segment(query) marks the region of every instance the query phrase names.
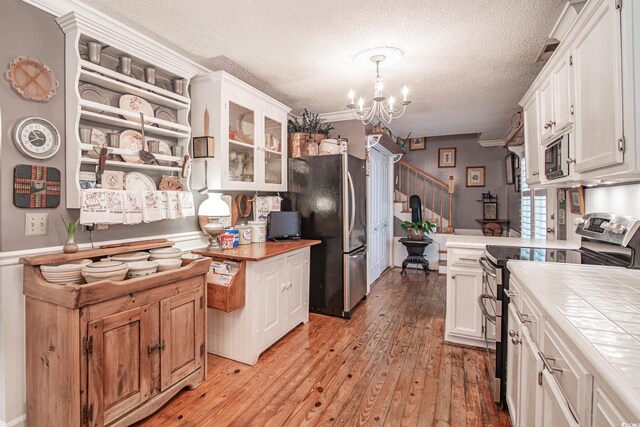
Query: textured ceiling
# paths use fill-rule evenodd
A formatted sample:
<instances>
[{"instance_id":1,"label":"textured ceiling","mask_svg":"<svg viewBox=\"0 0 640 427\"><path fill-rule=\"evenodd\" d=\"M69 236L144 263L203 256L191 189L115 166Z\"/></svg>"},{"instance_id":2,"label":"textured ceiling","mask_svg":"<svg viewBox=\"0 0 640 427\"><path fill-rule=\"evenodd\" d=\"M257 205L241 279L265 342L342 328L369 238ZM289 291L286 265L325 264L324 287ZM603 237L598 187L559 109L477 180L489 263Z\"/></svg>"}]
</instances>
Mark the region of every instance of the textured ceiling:
<instances>
[{"instance_id":1,"label":"textured ceiling","mask_svg":"<svg viewBox=\"0 0 640 427\"><path fill-rule=\"evenodd\" d=\"M411 131L416 137L480 132L482 140L502 138L508 130L508 119L518 107L517 103L542 68L535 60L564 5L565 0L326 0L322 1L296 0L257 1L253 0L81 0L214 70L224 69L293 108L295 114L306 108L315 112L333 112L345 109L347 92L350 88L371 99L373 72L357 69L352 62L353 54L367 48L382 45L397 46L407 53L398 65L383 71L387 88L398 95L403 83L408 85L413 103L405 116L390 125L396 133L403 135Z\"/></svg>"}]
</instances>

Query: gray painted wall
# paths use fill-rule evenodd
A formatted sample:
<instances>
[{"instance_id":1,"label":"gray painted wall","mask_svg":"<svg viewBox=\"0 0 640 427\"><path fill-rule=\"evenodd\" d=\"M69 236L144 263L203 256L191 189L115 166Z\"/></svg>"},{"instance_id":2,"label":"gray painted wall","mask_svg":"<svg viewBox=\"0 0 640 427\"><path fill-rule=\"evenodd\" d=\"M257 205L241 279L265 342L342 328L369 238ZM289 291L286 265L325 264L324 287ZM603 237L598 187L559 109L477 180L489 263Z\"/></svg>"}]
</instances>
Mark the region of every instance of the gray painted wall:
<instances>
[{"instance_id":1,"label":"gray painted wall","mask_svg":"<svg viewBox=\"0 0 640 427\"><path fill-rule=\"evenodd\" d=\"M479 229L480 225L474 220L482 217L482 205L475 200L481 199L481 194L489 191L493 194L497 194L499 199L499 218L509 218L519 230L519 217L513 216L514 208L509 206L514 205L516 212L519 198L513 189L512 185L507 186L505 178L505 157L509 152L501 147L494 147L484 148L477 143L477 134L467 135L432 137L427 139L427 146L425 150L409 151L402 159L446 182L450 175L454 177L455 187L453 210L454 220L453 224L455 228L471 229ZM467 166L486 166L486 187L466 187L466 170ZM456 147L457 151L456 168L438 168L438 148Z\"/></svg>"},{"instance_id":2,"label":"gray painted wall","mask_svg":"<svg viewBox=\"0 0 640 427\"><path fill-rule=\"evenodd\" d=\"M335 128L331 132L330 136L336 138L339 136L348 139L348 153L360 158L366 159L365 140L366 136L365 131L365 126L360 121L354 120L349 120L347 121L332 122L332 126Z\"/></svg>"},{"instance_id":3,"label":"gray painted wall","mask_svg":"<svg viewBox=\"0 0 640 427\"><path fill-rule=\"evenodd\" d=\"M65 173L64 46L64 34L52 16L19 0L4 0L2 6L2 25L0 25L0 63L5 71L8 63L17 56L28 56L44 60L51 68L60 82L60 86L54 98L46 103L28 101L12 90L10 83L4 78L0 79L0 106L2 125L0 152L0 206L2 206L2 222L0 234L0 250L7 251L61 245L66 241L66 235L60 219L60 214L74 218L78 218L79 210L66 210L65 205L64 182L62 186L63 191L60 207L53 209L19 209L12 204L13 169L18 164L45 165L61 169L63 182ZM20 154L13 143L12 134L15 124L21 119L28 116L39 116L52 122L60 131L62 139L62 147L54 157L45 161L39 161L28 158ZM112 226L107 230L93 232L93 241L99 241L184 232L198 229L196 217L184 219L163 221L149 224ZM31 211L49 212L49 232L47 236L31 237L24 237L25 221L25 214ZM76 235L76 242L89 242L89 232L79 231ZM204 198L196 196L196 204Z\"/></svg>"}]
</instances>

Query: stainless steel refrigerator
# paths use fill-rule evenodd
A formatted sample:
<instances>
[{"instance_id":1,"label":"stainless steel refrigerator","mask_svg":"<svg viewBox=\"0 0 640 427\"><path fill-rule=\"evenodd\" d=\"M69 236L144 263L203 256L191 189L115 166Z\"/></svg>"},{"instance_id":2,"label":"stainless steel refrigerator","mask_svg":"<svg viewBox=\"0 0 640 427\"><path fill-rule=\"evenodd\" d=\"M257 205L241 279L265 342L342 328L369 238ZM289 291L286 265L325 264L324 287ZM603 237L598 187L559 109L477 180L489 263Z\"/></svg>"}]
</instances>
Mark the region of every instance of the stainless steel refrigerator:
<instances>
[{"instance_id":1,"label":"stainless steel refrigerator","mask_svg":"<svg viewBox=\"0 0 640 427\"><path fill-rule=\"evenodd\" d=\"M364 160L346 154L293 158L288 161L288 187L289 191L285 197L284 207L301 212L301 234L303 238L321 240L322 244L311 247L310 284L310 295L309 308L311 312L349 318L351 310L366 295L367 271L367 258L366 165Z\"/></svg>"}]
</instances>

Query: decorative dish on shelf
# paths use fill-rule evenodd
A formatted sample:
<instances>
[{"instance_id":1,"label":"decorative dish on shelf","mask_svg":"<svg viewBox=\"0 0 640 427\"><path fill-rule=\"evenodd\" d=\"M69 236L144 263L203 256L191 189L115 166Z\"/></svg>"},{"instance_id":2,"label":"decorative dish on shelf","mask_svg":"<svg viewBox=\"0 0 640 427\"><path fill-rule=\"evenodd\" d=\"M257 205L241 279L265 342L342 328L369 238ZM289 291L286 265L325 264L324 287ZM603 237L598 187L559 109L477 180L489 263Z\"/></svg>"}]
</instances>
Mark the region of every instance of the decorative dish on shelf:
<instances>
[{"instance_id":1,"label":"decorative dish on shelf","mask_svg":"<svg viewBox=\"0 0 640 427\"><path fill-rule=\"evenodd\" d=\"M124 110L143 114L146 116L154 117L154 112L152 106L144 99L138 96L129 94L125 94L120 97L119 104L120 108ZM122 116L127 120L139 123L141 119L137 116L133 117L129 116ZM153 123L145 120L145 124L150 125Z\"/></svg>"},{"instance_id":2,"label":"decorative dish on shelf","mask_svg":"<svg viewBox=\"0 0 640 427\"><path fill-rule=\"evenodd\" d=\"M143 173L139 172L130 172L125 175L124 183L127 190L140 191L153 191L157 189L154 180L149 176Z\"/></svg>"},{"instance_id":3,"label":"decorative dish on shelf","mask_svg":"<svg viewBox=\"0 0 640 427\"><path fill-rule=\"evenodd\" d=\"M160 107L156 108L155 113L155 117L159 119L177 123L177 117L175 113L170 108L164 107Z\"/></svg>"},{"instance_id":4,"label":"decorative dish on shelf","mask_svg":"<svg viewBox=\"0 0 640 427\"><path fill-rule=\"evenodd\" d=\"M145 144L141 133L134 130L124 130L120 135L119 144L119 148L137 152L134 154L122 154L121 156L126 162L135 163L143 163L138 154L137 153L141 150L146 150Z\"/></svg>"},{"instance_id":5,"label":"decorative dish on shelf","mask_svg":"<svg viewBox=\"0 0 640 427\"><path fill-rule=\"evenodd\" d=\"M104 91L99 87L95 85L88 83L81 83L78 88L80 96L82 99L106 105L110 105L109 99L105 91ZM100 109L86 107L87 110L101 114L105 114L105 111Z\"/></svg>"},{"instance_id":6,"label":"decorative dish on shelf","mask_svg":"<svg viewBox=\"0 0 640 427\"><path fill-rule=\"evenodd\" d=\"M159 149L157 154L165 155L168 156L172 156L171 148L170 148L169 144L164 141L158 141L159 143ZM171 166L172 162L171 161L161 160L157 160L158 164L162 166Z\"/></svg>"}]
</instances>

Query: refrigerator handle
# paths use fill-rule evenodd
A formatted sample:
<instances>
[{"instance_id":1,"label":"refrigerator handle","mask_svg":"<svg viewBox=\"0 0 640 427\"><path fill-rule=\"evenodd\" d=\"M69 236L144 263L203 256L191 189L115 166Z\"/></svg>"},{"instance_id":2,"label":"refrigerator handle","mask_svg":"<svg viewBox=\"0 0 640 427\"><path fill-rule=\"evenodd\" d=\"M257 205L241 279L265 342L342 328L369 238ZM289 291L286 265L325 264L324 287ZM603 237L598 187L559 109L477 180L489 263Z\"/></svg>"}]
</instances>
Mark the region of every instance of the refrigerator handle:
<instances>
[{"instance_id":1,"label":"refrigerator handle","mask_svg":"<svg viewBox=\"0 0 640 427\"><path fill-rule=\"evenodd\" d=\"M351 213L350 211L351 217L350 221L349 232L348 230L349 236L352 232L355 224L355 215L356 217L355 208L355 193L353 183L351 176L349 172L347 172L347 176L349 184L351 199Z\"/></svg>"}]
</instances>

